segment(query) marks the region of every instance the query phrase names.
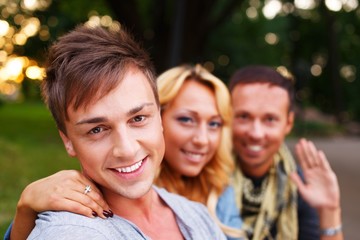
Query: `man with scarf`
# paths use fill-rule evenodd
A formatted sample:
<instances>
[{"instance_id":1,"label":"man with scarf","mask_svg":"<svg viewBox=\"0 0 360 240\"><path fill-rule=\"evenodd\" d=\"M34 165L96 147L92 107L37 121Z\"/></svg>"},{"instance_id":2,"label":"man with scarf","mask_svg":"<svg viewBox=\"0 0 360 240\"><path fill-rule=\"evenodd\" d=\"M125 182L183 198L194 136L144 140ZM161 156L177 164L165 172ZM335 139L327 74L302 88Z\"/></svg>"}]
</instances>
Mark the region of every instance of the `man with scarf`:
<instances>
[{"instance_id":1,"label":"man with scarf","mask_svg":"<svg viewBox=\"0 0 360 240\"><path fill-rule=\"evenodd\" d=\"M284 139L290 132L293 126L294 118L294 89L292 80L284 76L272 68L264 66L249 66L239 70L232 76L229 85L234 113L233 130L234 150L237 161L237 169L234 176L235 197L244 222L244 229L247 233L249 238L257 240L262 239L342 239L339 188L336 176L331 169L323 152L316 149L313 143L304 139L300 140L296 147L296 151L300 161L301 169L296 164L290 152L284 143Z\"/></svg>"}]
</instances>

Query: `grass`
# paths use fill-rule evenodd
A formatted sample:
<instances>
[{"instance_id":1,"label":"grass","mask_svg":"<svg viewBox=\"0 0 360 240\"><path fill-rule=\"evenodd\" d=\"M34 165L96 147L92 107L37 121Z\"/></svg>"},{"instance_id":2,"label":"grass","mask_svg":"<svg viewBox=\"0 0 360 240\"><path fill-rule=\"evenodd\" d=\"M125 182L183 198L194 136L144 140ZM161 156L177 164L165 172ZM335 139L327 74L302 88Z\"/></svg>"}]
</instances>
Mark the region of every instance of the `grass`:
<instances>
[{"instance_id":1,"label":"grass","mask_svg":"<svg viewBox=\"0 0 360 240\"><path fill-rule=\"evenodd\" d=\"M26 185L33 181L51 174L59 170L64 169L78 168L78 162L74 159L68 157L59 136L55 125L49 112L42 103L28 103L24 104L5 104L0 106L0 204L0 235L3 236L14 215L17 202L22 191Z\"/></svg>"}]
</instances>

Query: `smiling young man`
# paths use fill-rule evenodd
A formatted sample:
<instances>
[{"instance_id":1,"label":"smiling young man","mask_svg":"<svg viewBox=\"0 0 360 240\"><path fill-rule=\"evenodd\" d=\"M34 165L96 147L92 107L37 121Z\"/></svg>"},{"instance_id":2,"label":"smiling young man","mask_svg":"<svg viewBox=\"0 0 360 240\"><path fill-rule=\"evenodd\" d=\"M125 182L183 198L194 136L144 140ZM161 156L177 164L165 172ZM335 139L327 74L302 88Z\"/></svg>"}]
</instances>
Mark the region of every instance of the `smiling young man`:
<instances>
[{"instance_id":1,"label":"smiling young man","mask_svg":"<svg viewBox=\"0 0 360 240\"><path fill-rule=\"evenodd\" d=\"M238 165L234 181L237 205L241 210L241 216L244 222L243 226L248 235L249 239L321 239L342 239L340 211L340 198L338 184L334 173L329 166L324 154L316 149L312 143L302 139L297 146L297 151L306 180L305 185L298 177L303 175L284 143L286 137L290 132L294 123L294 89L292 81L283 76L274 69L264 66L248 66L239 70L232 76L229 86L231 93L234 116L233 127L233 143Z\"/></svg>"},{"instance_id":2,"label":"smiling young man","mask_svg":"<svg viewBox=\"0 0 360 240\"><path fill-rule=\"evenodd\" d=\"M158 172L164 153L164 143L158 97L152 65L146 52L124 30L109 31L99 27L92 28L81 26L62 37L50 49L46 77L43 84L43 96L57 124L61 138L69 155L78 159L83 172L100 190L112 210L106 215L115 215L106 219L96 217L91 218L68 212L58 212L50 211L39 213L36 225L28 239L224 239L222 232L211 219L204 205L189 201L184 198L153 186L153 182ZM79 189L79 194L86 194L91 191L91 186L84 186L84 189ZM14 226L21 223L21 217L15 217ZM21 205L18 205L17 215L21 216Z\"/></svg>"}]
</instances>

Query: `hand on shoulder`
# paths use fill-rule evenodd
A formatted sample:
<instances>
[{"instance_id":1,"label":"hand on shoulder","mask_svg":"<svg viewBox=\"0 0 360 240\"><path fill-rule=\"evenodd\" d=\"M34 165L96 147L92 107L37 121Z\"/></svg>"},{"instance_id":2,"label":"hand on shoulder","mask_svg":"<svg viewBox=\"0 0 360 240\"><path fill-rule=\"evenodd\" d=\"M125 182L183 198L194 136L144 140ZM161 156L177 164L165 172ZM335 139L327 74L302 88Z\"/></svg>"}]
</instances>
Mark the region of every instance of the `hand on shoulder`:
<instances>
[{"instance_id":1,"label":"hand on shoulder","mask_svg":"<svg viewBox=\"0 0 360 240\"><path fill-rule=\"evenodd\" d=\"M52 175L34 182L30 184L26 187L21 195L18 206L30 209L36 212L41 212L49 210L60 210L72 212L84 215L90 217L97 215L105 218L103 211L105 210L109 210L109 207L103 198L101 193L91 181L78 171L74 170L63 170ZM90 186L86 194L84 195L86 186Z\"/></svg>"}]
</instances>

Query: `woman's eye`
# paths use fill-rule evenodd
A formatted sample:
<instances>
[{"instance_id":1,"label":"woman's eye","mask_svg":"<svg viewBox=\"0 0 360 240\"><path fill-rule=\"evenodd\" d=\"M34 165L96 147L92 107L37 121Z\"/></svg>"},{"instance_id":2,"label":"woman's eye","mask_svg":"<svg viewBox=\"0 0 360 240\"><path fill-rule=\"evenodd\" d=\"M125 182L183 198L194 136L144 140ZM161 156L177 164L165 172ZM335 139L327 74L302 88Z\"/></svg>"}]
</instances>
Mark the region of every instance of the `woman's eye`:
<instances>
[{"instance_id":1,"label":"woman's eye","mask_svg":"<svg viewBox=\"0 0 360 240\"><path fill-rule=\"evenodd\" d=\"M192 118L188 117L179 117L176 119L180 122L185 123L189 123L193 122Z\"/></svg>"},{"instance_id":2,"label":"woman's eye","mask_svg":"<svg viewBox=\"0 0 360 240\"><path fill-rule=\"evenodd\" d=\"M220 121L211 121L209 124L210 127L213 128L218 128L222 127L222 122Z\"/></svg>"}]
</instances>

